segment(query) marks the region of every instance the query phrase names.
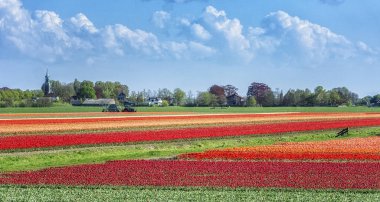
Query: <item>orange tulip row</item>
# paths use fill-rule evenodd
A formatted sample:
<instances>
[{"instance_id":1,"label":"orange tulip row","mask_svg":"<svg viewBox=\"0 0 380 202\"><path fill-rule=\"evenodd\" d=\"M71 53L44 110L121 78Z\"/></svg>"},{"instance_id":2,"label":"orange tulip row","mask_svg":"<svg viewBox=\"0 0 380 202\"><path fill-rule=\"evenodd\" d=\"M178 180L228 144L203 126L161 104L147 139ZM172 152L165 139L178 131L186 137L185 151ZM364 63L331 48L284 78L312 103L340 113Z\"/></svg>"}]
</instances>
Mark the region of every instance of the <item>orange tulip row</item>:
<instances>
[{"instance_id":1,"label":"orange tulip row","mask_svg":"<svg viewBox=\"0 0 380 202\"><path fill-rule=\"evenodd\" d=\"M276 160L274 159L282 160L286 159L293 160L322 160L326 159L347 160L380 160L380 137L375 137L359 138L355 138L339 140L333 140L317 142L286 143L264 146L231 148L220 150L212 150L201 153L193 153L181 155L180 158L193 159L245 159Z\"/></svg>"}]
</instances>

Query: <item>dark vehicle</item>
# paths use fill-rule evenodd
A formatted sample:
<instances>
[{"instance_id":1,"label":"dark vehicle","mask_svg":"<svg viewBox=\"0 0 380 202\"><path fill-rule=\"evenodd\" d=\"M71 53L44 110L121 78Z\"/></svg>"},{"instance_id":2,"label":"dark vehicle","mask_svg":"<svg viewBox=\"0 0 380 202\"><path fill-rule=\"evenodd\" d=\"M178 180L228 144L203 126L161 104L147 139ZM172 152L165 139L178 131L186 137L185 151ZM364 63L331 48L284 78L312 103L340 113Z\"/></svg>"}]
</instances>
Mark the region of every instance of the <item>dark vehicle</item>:
<instances>
[{"instance_id":1,"label":"dark vehicle","mask_svg":"<svg viewBox=\"0 0 380 202\"><path fill-rule=\"evenodd\" d=\"M111 105L106 105L103 109L102 111L105 112L119 112L121 111L117 105L115 104L109 104Z\"/></svg>"},{"instance_id":2,"label":"dark vehicle","mask_svg":"<svg viewBox=\"0 0 380 202\"><path fill-rule=\"evenodd\" d=\"M107 105L103 108L102 112L136 112L136 110L131 106L134 106L134 103L130 102L124 102L124 109L121 109L118 105L114 104Z\"/></svg>"},{"instance_id":3,"label":"dark vehicle","mask_svg":"<svg viewBox=\"0 0 380 202\"><path fill-rule=\"evenodd\" d=\"M135 110L132 106L136 105L132 102L127 101L125 102L124 103L124 107L123 112L136 112L136 108Z\"/></svg>"}]
</instances>

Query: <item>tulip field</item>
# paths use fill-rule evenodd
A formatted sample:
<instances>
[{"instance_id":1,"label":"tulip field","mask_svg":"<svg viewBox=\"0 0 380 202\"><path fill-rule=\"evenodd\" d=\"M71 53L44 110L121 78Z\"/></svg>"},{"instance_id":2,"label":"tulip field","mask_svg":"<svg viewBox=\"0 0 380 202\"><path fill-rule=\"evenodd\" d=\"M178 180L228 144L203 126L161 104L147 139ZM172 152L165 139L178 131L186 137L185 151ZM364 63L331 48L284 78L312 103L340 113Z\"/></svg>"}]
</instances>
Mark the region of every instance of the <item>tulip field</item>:
<instances>
[{"instance_id":1,"label":"tulip field","mask_svg":"<svg viewBox=\"0 0 380 202\"><path fill-rule=\"evenodd\" d=\"M380 112L282 112L260 113L219 113L175 112L103 113L93 112L73 112L71 113L36 113L0 114L0 197L6 201L47 200L74 201L78 199L91 201L118 200L138 200L151 201L180 200L260 200L316 200L375 201L380 199ZM337 136L337 132L345 128L349 129L348 134ZM89 198L79 198L86 194Z\"/></svg>"}]
</instances>

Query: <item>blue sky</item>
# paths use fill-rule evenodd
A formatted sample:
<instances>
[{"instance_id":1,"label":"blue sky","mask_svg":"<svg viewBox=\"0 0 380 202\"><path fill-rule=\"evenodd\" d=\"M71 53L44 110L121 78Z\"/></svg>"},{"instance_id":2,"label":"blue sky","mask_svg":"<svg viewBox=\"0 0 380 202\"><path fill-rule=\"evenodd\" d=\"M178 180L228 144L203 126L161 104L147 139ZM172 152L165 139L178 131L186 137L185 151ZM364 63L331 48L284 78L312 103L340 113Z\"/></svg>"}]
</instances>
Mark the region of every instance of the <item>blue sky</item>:
<instances>
[{"instance_id":1,"label":"blue sky","mask_svg":"<svg viewBox=\"0 0 380 202\"><path fill-rule=\"evenodd\" d=\"M328 89L335 87L345 86L362 96L380 93L379 81L380 69L380 1L376 0L358 1L350 0L200 0L24 0L0 0L0 86L25 89L37 89L41 87L47 67L53 79L68 83L75 79L84 80L120 81L134 90L166 88L173 89L177 87L195 92L207 90L213 84L225 85L232 84L239 88L239 93L245 95L250 83L254 81L267 83L273 89L279 88L285 91L291 88L312 88L321 85Z\"/></svg>"}]
</instances>

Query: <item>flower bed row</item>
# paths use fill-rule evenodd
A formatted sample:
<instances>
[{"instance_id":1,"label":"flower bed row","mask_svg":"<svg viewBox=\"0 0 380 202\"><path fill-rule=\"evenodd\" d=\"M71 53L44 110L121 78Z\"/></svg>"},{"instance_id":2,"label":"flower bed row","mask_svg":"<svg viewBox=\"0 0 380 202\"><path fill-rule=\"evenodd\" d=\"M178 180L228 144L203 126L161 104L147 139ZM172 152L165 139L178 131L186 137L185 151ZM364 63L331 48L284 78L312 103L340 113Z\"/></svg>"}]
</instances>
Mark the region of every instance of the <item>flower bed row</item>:
<instances>
[{"instance_id":1,"label":"flower bed row","mask_svg":"<svg viewBox=\"0 0 380 202\"><path fill-rule=\"evenodd\" d=\"M202 160L202 159L245 160L323 160L380 160L380 137L369 137L367 138L355 138L340 140L334 140L318 142L285 143L265 146L247 147L217 150L212 150L200 153L189 153L178 156L183 159L193 159Z\"/></svg>"},{"instance_id":2,"label":"flower bed row","mask_svg":"<svg viewBox=\"0 0 380 202\"><path fill-rule=\"evenodd\" d=\"M176 126L183 125L183 126L206 125L218 124L219 125L244 124L254 123L258 124L279 122L312 121L343 120L350 120L366 118L380 118L380 115L352 114L317 113L295 113L291 114L256 114L212 115L178 116L134 117L111 117L95 118L61 119L42 119L20 120L0 120L4 124L0 124L0 135L23 134L46 134L54 132L67 133L73 133L78 130L82 133L87 130L88 131L112 129L112 130L124 128L136 128Z\"/></svg>"},{"instance_id":3,"label":"flower bed row","mask_svg":"<svg viewBox=\"0 0 380 202\"><path fill-rule=\"evenodd\" d=\"M249 118L272 117L281 117L304 116L326 116L325 114L315 113L281 113L277 114L233 114L211 115L168 115L160 116L162 115L154 116L156 115L148 116L135 116L113 117L101 117L87 118L89 117L83 118L73 118L57 119L59 118L51 119L14 119L0 120L0 125L12 125L17 124L21 125L28 124L44 124L77 123L105 122L116 121L120 121L120 122L141 120L146 121L169 120L177 120L200 119L211 119L234 118ZM335 113L330 115L336 115Z\"/></svg>"},{"instance_id":4,"label":"flower bed row","mask_svg":"<svg viewBox=\"0 0 380 202\"><path fill-rule=\"evenodd\" d=\"M206 127L186 129L172 129L164 130L142 131L119 132L101 133L79 134L53 135L44 135L12 136L0 137L0 150L19 149L41 148L48 147L57 147L79 145L104 144L152 141L160 141L181 139L204 138L210 138L230 136L255 135L284 133L289 132L294 132L320 130L348 127L380 126L380 119L361 119L359 120L345 120L325 121L303 122L278 123L255 125L226 126L218 127Z\"/></svg>"},{"instance_id":5,"label":"flower bed row","mask_svg":"<svg viewBox=\"0 0 380 202\"><path fill-rule=\"evenodd\" d=\"M211 159L216 160L214 159L233 160L353 160L358 161L356 160L369 161L373 160L380 161L380 154L359 154L351 153L353 154L345 153L336 153L338 154L330 153L300 153L278 152L251 152L217 151L210 151L203 153L191 153L178 156L183 159L191 159L200 160Z\"/></svg>"},{"instance_id":6,"label":"flower bed row","mask_svg":"<svg viewBox=\"0 0 380 202\"><path fill-rule=\"evenodd\" d=\"M88 117L66 118L51 118L53 119L46 118L38 119L40 118L22 119L0 119L0 125L27 125L34 124L38 125L43 124L57 124L78 123L109 122L113 122L138 121L142 120L143 121L171 120L180 120L219 119L224 119L231 118L229 119L250 118L254 119L257 118L277 118L282 117L287 118L298 117L321 118L329 118L327 117L336 118L380 118L380 114L374 113L275 113L271 114L232 114L196 115L162 115L140 116L130 116L106 117L94 117L90 118Z\"/></svg>"},{"instance_id":7,"label":"flower bed row","mask_svg":"<svg viewBox=\"0 0 380 202\"><path fill-rule=\"evenodd\" d=\"M206 161L176 161L152 160L150 161L142 160L130 161L115 161L102 164L85 165L57 168L50 168L45 170L25 172L5 174L0 174L0 184L67 185L117 185L140 186L196 186L219 187L265 187L288 188L323 189L380 189L380 163L363 163L299 162L228 162L218 161L214 162Z\"/></svg>"}]
</instances>

